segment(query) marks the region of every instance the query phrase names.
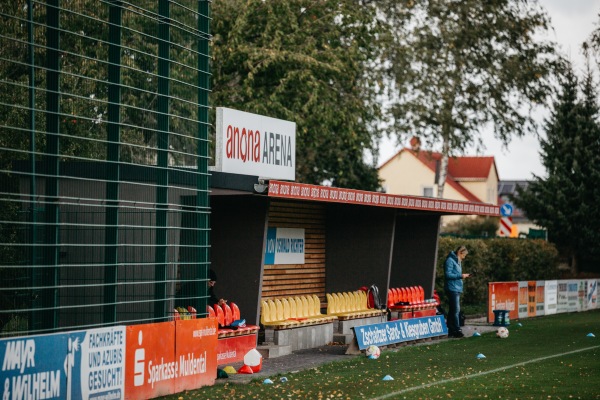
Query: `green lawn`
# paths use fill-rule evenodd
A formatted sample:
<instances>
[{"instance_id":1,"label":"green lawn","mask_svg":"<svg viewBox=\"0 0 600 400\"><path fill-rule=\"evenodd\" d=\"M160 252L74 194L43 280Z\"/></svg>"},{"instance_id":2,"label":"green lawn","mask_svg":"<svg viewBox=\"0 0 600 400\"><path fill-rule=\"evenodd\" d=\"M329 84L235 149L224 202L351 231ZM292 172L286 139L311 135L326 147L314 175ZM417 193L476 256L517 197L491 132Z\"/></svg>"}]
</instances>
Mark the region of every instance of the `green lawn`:
<instances>
[{"instance_id":1,"label":"green lawn","mask_svg":"<svg viewBox=\"0 0 600 400\"><path fill-rule=\"evenodd\" d=\"M261 378L248 384L220 384L170 396L164 399L385 399L600 399L600 310L566 314L522 320L522 327L517 327L517 321L512 321L509 339L496 338L494 332L479 336L383 351L379 359L371 360L361 356L292 374L287 374L288 382L280 383L278 377L270 377L276 384L264 385ZM385 375L393 376L394 381L382 381ZM477 359L479 353L485 355L486 359ZM587 337L588 333L594 333L595 337Z\"/></svg>"}]
</instances>

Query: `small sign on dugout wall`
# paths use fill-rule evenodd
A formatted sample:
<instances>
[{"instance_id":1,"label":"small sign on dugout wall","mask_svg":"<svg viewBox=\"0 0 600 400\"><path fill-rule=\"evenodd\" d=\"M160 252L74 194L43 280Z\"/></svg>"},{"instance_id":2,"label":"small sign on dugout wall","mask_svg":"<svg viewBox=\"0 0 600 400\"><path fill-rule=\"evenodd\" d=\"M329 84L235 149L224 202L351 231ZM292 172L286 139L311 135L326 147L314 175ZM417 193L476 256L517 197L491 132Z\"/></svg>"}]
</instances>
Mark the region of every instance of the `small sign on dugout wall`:
<instances>
[{"instance_id":1,"label":"small sign on dugout wall","mask_svg":"<svg viewBox=\"0 0 600 400\"><path fill-rule=\"evenodd\" d=\"M264 264L266 265L287 264L305 264L305 230L300 228L268 228L267 235Z\"/></svg>"}]
</instances>

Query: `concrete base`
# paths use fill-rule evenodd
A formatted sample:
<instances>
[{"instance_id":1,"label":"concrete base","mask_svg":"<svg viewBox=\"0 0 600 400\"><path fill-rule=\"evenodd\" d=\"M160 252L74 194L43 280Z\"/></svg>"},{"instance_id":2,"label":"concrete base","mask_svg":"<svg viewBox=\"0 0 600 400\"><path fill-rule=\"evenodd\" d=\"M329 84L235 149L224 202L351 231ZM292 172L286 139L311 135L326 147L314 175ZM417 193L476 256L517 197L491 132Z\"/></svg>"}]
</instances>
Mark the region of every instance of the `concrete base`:
<instances>
[{"instance_id":1,"label":"concrete base","mask_svg":"<svg viewBox=\"0 0 600 400\"><path fill-rule=\"evenodd\" d=\"M338 321L340 320L334 321L334 332L341 334L348 335L354 335L353 327L387 322L387 317L385 313L381 316L361 318L346 320Z\"/></svg>"},{"instance_id":2,"label":"concrete base","mask_svg":"<svg viewBox=\"0 0 600 400\"><path fill-rule=\"evenodd\" d=\"M257 351L261 354L264 359L274 358L292 354L292 346L288 345L277 345L270 343L272 344L264 344L256 347Z\"/></svg>"},{"instance_id":3,"label":"concrete base","mask_svg":"<svg viewBox=\"0 0 600 400\"><path fill-rule=\"evenodd\" d=\"M333 341L337 343L347 344L351 344L354 340L354 334L348 334L334 333L333 337Z\"/></svg>"},{"instance_id":4,"label":"concrete base","mask_svg":"<svg viewBox=\"0 0 600 400\"><path fill-rule=\"evenodd\" d=\"M265 331L265 338L273 334L273 343L277 346L291 346L292 351L314 348L323 346L333 341L333 324L332 322L324 324L302 326L288 329L274 330L270 333L268 328Z\"/></svg>"}]
</instances>

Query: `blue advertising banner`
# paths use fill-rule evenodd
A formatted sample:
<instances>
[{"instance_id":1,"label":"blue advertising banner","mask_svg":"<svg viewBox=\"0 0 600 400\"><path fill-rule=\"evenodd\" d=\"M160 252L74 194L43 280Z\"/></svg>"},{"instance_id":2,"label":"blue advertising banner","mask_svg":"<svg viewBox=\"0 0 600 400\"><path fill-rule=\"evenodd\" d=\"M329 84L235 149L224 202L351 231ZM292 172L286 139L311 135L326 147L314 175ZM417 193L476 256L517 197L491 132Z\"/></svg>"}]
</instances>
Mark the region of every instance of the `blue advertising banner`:
<instances>
[{"instance_id":1,"label":"blue advertising banner","mask_svg":"<svg viewBox=\"0 0 600 400\"><path fill-rule=\"evenodd\" d=\"M30 399L102 399L107 400L124 398L124 367L125 331L123 326L60 334L40 335L0 340L2 398L15 400Z\"/></svg>"},{"instance_id":2,"label":"blue advertising banner","mask_svg":"<svg viewBox=\"0 0 600 400\"><path fill-rule=\"evenodd\" d=\"M382 323L353 327L355 334L359 349L364 350L370 345L383 346L402 342L447 335L447 328L442 314L437 316L390 321L386 323Z\"/></svg>"}]
</instances>

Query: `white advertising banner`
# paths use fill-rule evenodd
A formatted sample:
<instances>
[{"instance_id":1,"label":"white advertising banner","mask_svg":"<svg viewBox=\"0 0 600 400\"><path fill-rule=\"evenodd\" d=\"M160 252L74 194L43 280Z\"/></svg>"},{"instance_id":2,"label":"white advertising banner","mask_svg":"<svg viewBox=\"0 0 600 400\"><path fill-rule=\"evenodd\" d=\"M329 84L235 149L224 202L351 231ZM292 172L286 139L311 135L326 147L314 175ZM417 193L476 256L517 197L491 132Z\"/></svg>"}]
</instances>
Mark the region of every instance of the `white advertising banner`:
<instances>
[{"instance_id":1,"label":"white advertising banner","mask_svg":"<svg viewBox=\"0 0 600 400\"><path fill-rule=\"evenodd\" d=\"M557 301L557 313L563 313L569 311L568 306L568 281L562 280L558 282Z\"/></svg>"},{"instance_id":2,"label":"white advertising banner","mask_svg":"<svg viewBox=\"0 0 600 400\"><path fill-rule=\"evenodd\" d=\"M270 227L267 231L267 239L266 243L264 265L291 264L304 264L305 260L305 230L297 228L274 228Z\"/></svg>"},{"instance_id":3,"label":"white advertising banner","mask_svg":"<svg viewBox=\"0 0 600 400\"><path fill-rule=\"evenodd\" d=\"M555 280L551 281L546 281L544 289L544 311L545 315L549 315L557 313L558 297L558 282Z\"/></svg>"},{"instance_id":4,"label":"white advertising banner","mask_svg":"<svg viewBox=\"0 0 600 400\"><path fill-rule=\"evenodd\" d=\"M218 107L216 118L216 163L215 167L217 171L256 176L270 179L295 180L296 154L296 124L292 122L226 108Z\"/></svg>"}]
</instances>

